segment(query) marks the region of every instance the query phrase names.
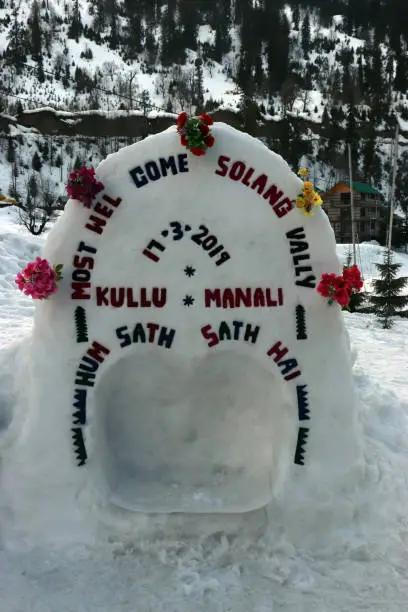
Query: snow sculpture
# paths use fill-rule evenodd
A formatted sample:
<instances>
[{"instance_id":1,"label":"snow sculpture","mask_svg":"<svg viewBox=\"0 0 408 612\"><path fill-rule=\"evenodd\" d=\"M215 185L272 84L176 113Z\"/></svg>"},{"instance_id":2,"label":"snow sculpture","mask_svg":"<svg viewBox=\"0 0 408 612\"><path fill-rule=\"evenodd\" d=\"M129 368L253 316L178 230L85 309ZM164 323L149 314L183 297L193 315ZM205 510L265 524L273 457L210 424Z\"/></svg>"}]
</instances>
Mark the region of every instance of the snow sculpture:
<instances>
[{"instance_id":1,"label":"snow sculpture","mask_svg":"<svg viewBox=\"0 0 408 612\"><path fill-rule=\"evenodd\" d=\"M342 315L337 305L331 306L314 290L322 273L339 271L333 234L325 214L320 209L309 219L293 205L303 185L284 160L258 141L221 123L212 128L216 144L198 159L180 145L175 127L110 155L97 169L98 179L105 185L90 209L72 199L50 233L43 255L53 264L63 264L63 278L57 294L37 306L31 348L28 387L28 413L17 453L21 464L30 465L32 490L72 491L72 500L80 489L88 486L103 502L134 511L207 513L246 512L267 505L288 480L329 482L347 472L358 455L350 358Z\"/></svg>"}]
</instances>

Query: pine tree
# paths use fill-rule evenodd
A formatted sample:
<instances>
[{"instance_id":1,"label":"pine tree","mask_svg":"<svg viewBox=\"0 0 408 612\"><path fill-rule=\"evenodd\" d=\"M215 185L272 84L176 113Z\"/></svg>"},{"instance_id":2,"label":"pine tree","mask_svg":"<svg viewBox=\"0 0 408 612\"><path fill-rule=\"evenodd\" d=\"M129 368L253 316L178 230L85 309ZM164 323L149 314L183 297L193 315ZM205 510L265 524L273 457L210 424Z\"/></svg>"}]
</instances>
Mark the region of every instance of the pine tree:
<instances>
[{"instance_id":1,"label":"pine tree","mask_svg":"<svg viewBox=\"0 0 408 612\"><path fill-rule=\"evenodd\" d=\"M222 0L218 6L216 14L221 16L215 21L215 30L214 53L214 60L218 62L222 62L223 55L229 52L231 44L230 30L231 18L231 8L228 2Z\"/></svg>"},{"instance_id":2,"label":"pine tree","mask_svg":"<svg viewBox=\"0 0 408 612\"><path fill-rule=\"evenodd\" d=\"M351 146L353 155L358 155L358 147L359 141L357 129L356 113L355 106L351 102L348 106L347 116L346 123L346 136L347 142L349 142Z\"/></svg>"},{"instance_id":3,"label":"pine tree","mask_svg":"<svg viewBox=\"0 0 408 612\"><path fill-rule=\"evenodd\" d=\"M383 263L377 263L376 266L380 273L381 278L373 280L374 294L369 297L370 301L374 308L374 312L380 320L383 328L388 329L392 327L393 323L392 317L398 314L398 311L408 305L408 296L404 295L400 295L401 290L408 284L408 277L401 277L397 278L397 272L401 265L393 262L393 255L390 249L386 249L384 253L384 259Z\"/></svg>"},{"instance_id":4,"label":"pine tree","mask_svg":"<svg viewBox=\"0 0 408 612\"><path fill-rule=\"evenodd\" d=\"M143 41L144 31L141 18L139 14L133 14L128 16L128 22L127 35L125 39L126 49L126 55L128 59L136 59L143 49Z\"/></svg>"},{"instance_id":5,"label":"pine tree","mask_svg":"<svg viewBox=\"0 0 408 612\"><path fill-rule=\"evenodd\" d=\"M149 135L150 127L148 115L149 111L151 108L151 102L149 93L147 90L143 90L141 94L140 100L143 112L143 118L142 139L146 138Z\"/></svg>"},{"instance_id":6,"label":"pine tree","mask_svg":"<svg viewBox=\"0 0 408 612\"><path fill-rule=\"evenodd\" d=\"M292 17L295 31L296 30L299 30L300 20L300 8L298 3L296 3L293 8L293 13Z\"/></svg>"},{"instance_id":7,"label":"pine tree","mask_svg":"<svg viewBox=\"0 0 408 612\"><path fill-rule=\"evenodd\" d=\"M94 4L96 5L94 9L95 15L93 24L93 28L95 32L97 40L99 40L103 31L105 27L106 21L105 10L105 6L104 0L95 0Z\"/></svg>"},{"instance_id":8,"label":"pine tree","mask_svg":"<svg viewBox=\"0 0 408 612\"><path fill-rule=\"evenodd\" d=\"M119 35L118 12L118 8L116 0L109 0L110 11L110 31L109 44L111 49L113 50L117 49L119 42Z\"/></svg>"},{"instance_id":9,"label":"pine tree","mask_svg":"<svg viewBox=\"0 0 408 612\"><path fill-rule=\"evenodd\" d=\"M196 50L197 46L198 26L198 14L196 2L179 2L179 16L178 18L181 29L180 36L180 43L185 47L192 50Z\"/></svg>"},{"instance_id":10,"label":"pine tree","mask_svg":"<svg viewBox=\"0 0 408 612\"><path fill-rule=\"evenodd\" d=\"M285 14L279 12L270 6L267 13L269 34L267 44L268 78L268 90L270 94L275 94L280 91L283 84L288 77L289 72L290 30L289 24Z\"/></svg>"},{"instance_id":11,"label":"pine tree","mask_svg":"<svg viewBox=\"0 0 408 612\"><path fill-rule=\"evenodd\" d=\"M408 66L408 62L407 58L403 52L399 52L401 53L397 57L397 61L396 72L394 82L394 86L397 91L404 92L408 89L408 77L407 72Z\"/></svg>"},{"instance_id":12,"label":"pine tree","mask_svg":"<svg viewBox=\"0 0 408 612\"><path fill-rule=\"evenodd\" d=\"M204 104L204 88L203 75L202 60L199 56L195 62L195 76L194 80L195 98L194 102L196 106L197 111L202 111Z\"/></svg>"},{"instance_id":13,"label":"pine tree","mask_svg":"<svg viewBox=\"0 0 408 612\"><path fill-rule=\"evenodd\" d=\"M75 0L70 25L68 29L68 38L75 39L77 43L83 32L83 28L79 6L79 0Z\"/></svg>"},{"instance_id":14,"label":"pine tree","mask_svg":"<svg viewBox=\"0 0 408 612\"><path fill-rule=\"evenodd\" d=\"M78 170L79 169L84 165L79 156L78 154L75 159L74 166L73 165L74 170Z\"/></svg>"},{"instance_id":15,"label":"pine tree","mask_svg":"<svg viewBox=\"0 0 408 612\"><path fill-rule=\"evenodd\" d=\"M37 70L36 72L38 81L42 84L45 80L45 76L43 64L43 59L42 55L38 58L37 63Z\"/></svg>"},{"instance_id":16,"label":"pine tree","mask_svg":"<svg viewBox=\"0 0 408 612\"><path fill-rule=\"evenodd\" d=\"M301 43L304 55L306 59L308 58L311 45L311 41L310 20L309 15L307 12L303 20L301 31Z\"/></svg>"},{"instance_id":17,"label":"pine tree","mask_svg":"<svg viewBox=\"0 0 408 612\"><path fill-rule=\"evenodd\" d=\"M6 156L7 161L12 164L15 162L16 158L15 152L14 145L12 138L8 138L8 144Z\"/></svg>"},{"instance_id":18,"label":"pine tree","mask_svg":"<svg viewBox=\"0 0 408 612\"><path fill-rule=\"evenodd\" d=\"M33 1L31 12L31 53L34 60L39 61L42 57L42 33L40 23L40 10L38 4L36 0Z\"/></svg>"},{"instance_id":19,"label":"pine tree","mask_svg":"<svg viewBox=\"0 0 408 612\"><path fill-rule=\"evenodd\" d=\"M161 63L165 66L169 66L174 63L179 63L179 61L180 57L184 60L183 53L180 55L179 50L179 33L172 8L169 3L163 12L161 22L162 33L161 42Z\"/></svg>"},{"instance_id":20,"label":"pine tree","mask_svg":"<svg viewBox=\"0 0 408 612\"><path fill-rule=\"evenodd\" d=\"M27 59L26 51L27 43L27 39L26 32L18 20L19 6L12 11L12 24L8 34L8 45L4 53L4 57L7 61L15 66L17 74L21 73L22 69L22 63L25 63Z\"/></svg>"},{"instance_id":21,"label":"pine tree","mask_svg":"<svg viewBox=\"0 0 408 612\"><path fill-rule=\"evenodd\" d=\"M32 161L32 167L35 171L39 172L41 170L42 166L42 162L40 157L37 151L36 151L33 156Z\"/></svg>"}]
</instances>

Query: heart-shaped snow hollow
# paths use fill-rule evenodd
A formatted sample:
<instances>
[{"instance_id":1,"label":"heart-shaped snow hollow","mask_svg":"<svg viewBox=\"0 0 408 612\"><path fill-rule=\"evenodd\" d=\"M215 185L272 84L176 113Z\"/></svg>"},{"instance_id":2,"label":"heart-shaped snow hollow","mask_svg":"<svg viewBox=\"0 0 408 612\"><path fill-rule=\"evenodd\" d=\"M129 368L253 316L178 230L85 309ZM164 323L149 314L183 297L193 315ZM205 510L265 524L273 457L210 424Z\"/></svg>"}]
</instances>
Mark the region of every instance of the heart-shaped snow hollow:
<instances>
[{"instance_id":1,"label":"heart-shaped snow hollow","mask_svg":"<svg viewBox=\"0 0 408 612\"><path fill-rule=\"evenodd\" d=\"M117 505L130 510L153 512L241 512L261 507L270 501L289 464L296 430L296 410L291 404L283 381L248 354L221 350L186 366L175 359L152 349L143 353L135 352L115 363L100 380L95 392L94 421L96 440L94 460L102 471L110 500Z\"/></svg>"}]
</instances>

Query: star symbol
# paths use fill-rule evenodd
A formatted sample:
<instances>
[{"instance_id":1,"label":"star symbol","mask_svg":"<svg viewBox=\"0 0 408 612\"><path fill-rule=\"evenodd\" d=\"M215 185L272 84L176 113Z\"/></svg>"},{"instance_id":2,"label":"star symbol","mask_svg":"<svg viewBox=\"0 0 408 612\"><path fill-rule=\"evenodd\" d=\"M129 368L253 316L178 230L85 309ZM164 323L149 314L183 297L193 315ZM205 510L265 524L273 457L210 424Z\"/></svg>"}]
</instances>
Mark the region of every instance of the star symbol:
<instances>
[{"instance_id":1,"label":"star symbol","mask_svg":"<svg viewBox=\"0 0 408 612\"><path fill-rule=\"evenodd\" d=\"M189 307L193 305L195 300L191 295L186 295L183 300L183 305Z\"/></svg>"},{"instance_id":2,"label":"star symbol","mask_svg":"<svg viewBox=\"0 0 408 612\"><path fill-rule=\"evenodd\" d=\"M195 275L196 270L191 266L186 266L184 270L185 275L190 278Z\"/></svg>"}]
</instances>

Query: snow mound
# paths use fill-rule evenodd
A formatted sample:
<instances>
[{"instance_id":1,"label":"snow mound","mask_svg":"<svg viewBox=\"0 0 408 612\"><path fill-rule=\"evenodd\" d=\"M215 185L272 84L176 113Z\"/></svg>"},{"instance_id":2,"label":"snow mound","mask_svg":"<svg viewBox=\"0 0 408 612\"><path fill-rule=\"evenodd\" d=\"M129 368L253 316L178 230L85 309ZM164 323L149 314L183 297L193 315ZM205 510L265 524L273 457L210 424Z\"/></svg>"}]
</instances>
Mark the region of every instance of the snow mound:
<instances>
[{"instance_id":1,"label":"snow mound","mask_svg":"<svg viewBox=\"0 0 408 612\"><path fill-rule=\"evenodd\" d=\"M3 484L6 498L20 522L46 536L64 522L81 534L98 524L95 508L108 524L110 515L132 522L131 513L250 514L270 505L274 513L284 492L291 491L300 507L310 507L321 495L330 499L355 482L359 472L361 437L351 372L352 360L342 314L337 306L329 307L315 289L322 273L340 270L333 234L325 214L319 208L313 218L304 217L293 203L302 186L285 161L258 141L223 124L212 126L216 143L203 158L195 158L180 145L175 127L110 155L96 170L105 187L91 210L72 200L49 234L43 253L52 265L63 264L64 278L56 295L36 307L33 332L18 356L25 368L24 400L26 416L18 441L4 451ZM10 420L11 408L4 402L4 429Z\"/></svg>"}]
</instances>

